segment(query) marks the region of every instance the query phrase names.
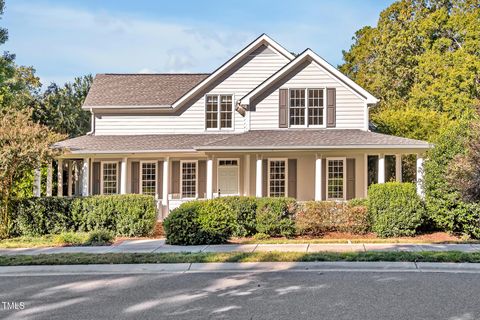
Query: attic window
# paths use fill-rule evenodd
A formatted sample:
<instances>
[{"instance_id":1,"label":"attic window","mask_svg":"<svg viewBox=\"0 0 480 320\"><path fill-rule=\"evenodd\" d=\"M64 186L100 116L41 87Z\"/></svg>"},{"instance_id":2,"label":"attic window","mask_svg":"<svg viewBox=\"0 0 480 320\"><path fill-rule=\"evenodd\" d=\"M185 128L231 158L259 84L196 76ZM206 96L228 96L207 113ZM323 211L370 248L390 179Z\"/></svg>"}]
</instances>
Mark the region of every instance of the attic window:
<instances>
[{"instance_id":1,"label":"attic window","mask_svg":"<svg viewBox=\"0 0 480 320\"><path fill-rule=\"evenodd\" d=\"M289 89L289 119L290 127L324 127L324 114L325 110L324 106L325 102L324 95L324 89L311 88L305 89Z\"/></svg>"},{"instance_id":2,"label":"attic window","mask_svg":"<svg viewBox=\"0 0 480 320\"><path fill-rule=\"evenodd\" d=\"M206 95L206 129L215 129L219 130L224 129L229 129L233 128L233 99L232 95Z\"/></svg>"}]
</instances>

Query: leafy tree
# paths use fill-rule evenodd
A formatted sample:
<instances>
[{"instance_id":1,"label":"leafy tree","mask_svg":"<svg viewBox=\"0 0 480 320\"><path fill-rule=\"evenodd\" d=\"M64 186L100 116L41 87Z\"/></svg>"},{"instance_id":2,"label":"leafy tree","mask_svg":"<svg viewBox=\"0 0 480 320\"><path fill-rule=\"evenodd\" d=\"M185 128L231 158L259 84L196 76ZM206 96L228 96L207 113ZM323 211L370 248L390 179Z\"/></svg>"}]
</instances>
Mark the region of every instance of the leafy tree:
<instances>
[{"instance_id":1,"label":"leafy tree","mask_svg":"<svg viewBox=\"0 0 480 320\"><path fill-rule=\"evenodd\" d=\"M9 212L9 208L13 193L16 184L20 183L25 173L30 172L35 168L53 159L57 152L50 146L55 142L61 140L64 136L54 132L46 127L32 121L30 111L25 110L21 111L9 111L0 118L0 210L1 221L0 228L0 238L8 236L10 231L11 224Z\"/></svg>"},{"instance_id":2,"label":"leafy tree","mask_svg":"<svg viewBox=\"0 0 480 320\"><path fill-rule=\"evenodd\" d=\"M85 134L90 130L90 112L82 110L82 105L90 88L93 78L91 75L81 77L76 77L73 83L66 83L63 87L59 87L56 83L52 83L42 95L38 97L36 105L33 114L33 119L47 126L53 130L60 133L68 134L69 138Z\"/></svg>"}]
</instances>

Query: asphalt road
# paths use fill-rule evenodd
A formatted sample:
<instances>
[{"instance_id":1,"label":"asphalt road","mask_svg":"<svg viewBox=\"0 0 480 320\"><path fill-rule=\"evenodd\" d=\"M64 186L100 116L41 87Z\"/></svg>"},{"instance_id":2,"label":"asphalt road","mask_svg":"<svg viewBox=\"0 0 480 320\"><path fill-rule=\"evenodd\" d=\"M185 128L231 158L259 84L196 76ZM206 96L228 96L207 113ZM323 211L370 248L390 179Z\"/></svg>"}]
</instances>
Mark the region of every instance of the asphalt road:
<instances>
[{"instance_id":1,"label":"asphalt road","mask_svg":"<svg viewBox=\"0 0 480 320\"><path fill-rule=\"evenodd\" d=\"M229 272L188 273L89 275L0 276L0 319L276 319L452 319L461 320L480 319L480 274L388 272L352 272L278 271L274 272ZM11 302L16 302L19 310L5 310L16 306Z\"/></svg>"}]
</instances>

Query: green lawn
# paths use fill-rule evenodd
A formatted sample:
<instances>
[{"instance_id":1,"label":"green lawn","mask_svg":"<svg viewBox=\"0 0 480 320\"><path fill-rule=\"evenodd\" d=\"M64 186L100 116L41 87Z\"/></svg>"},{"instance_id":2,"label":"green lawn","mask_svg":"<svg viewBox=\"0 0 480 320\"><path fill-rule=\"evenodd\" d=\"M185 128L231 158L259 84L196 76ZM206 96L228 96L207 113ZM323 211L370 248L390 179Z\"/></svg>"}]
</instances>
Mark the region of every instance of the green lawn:
<instances>
[{"instance_id":1,"label":"green lawn","mask_svg":"<svg viewBox=\"0 0 480 320\"><path fill-rule=\"evenodd\" d=\"M49 235L33 237L25 236L7 239L0 240L0 249L19 248L53 247L58 246L64 246L68 245L73 246L78 246L93 245L89 241L89 233L85 232L65 232L58 235ZM99 245L104 245L104 243L100 243Z\"/></svg>"},{"instance_id":2,"label":"green lawn","mask_svg":"<svg viewBox=\"0 0 480 320\"><path fill-rule=\"evenodd\" d=\"M238 252L222 253L126 253L91 254L82 253L66 254L24 255L0 256L0 266L31 265L100 264L127 264L150 263L200 263L223 262L288 262L303 261L307 262L318 261L392 261L415 262L461 262L480 263L480 253L468 253L452 251L453 252L362 252L340 253L308 253L286 252L265 252L243 253Z\"/></svg>"}]
</instances>

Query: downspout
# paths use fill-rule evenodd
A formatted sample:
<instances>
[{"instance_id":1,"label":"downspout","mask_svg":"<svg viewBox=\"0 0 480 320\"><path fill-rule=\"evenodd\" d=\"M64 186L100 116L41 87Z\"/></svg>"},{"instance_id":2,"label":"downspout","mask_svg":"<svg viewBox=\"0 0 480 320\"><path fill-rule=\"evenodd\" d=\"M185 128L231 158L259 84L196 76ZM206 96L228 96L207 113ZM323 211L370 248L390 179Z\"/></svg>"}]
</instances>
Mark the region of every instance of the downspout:
<instances>
[{"instance_id":1,"label":"downspout","mask_svg":"<svg viewBox=\"0 0 480 320\"><path fill-rule=\"evenodd\" d=\"M85 134L87 135L93 135L95 132L95 116L92 108L90 108L91 116L91 129L90 131Z\"/></svg>"}]
</instances>

